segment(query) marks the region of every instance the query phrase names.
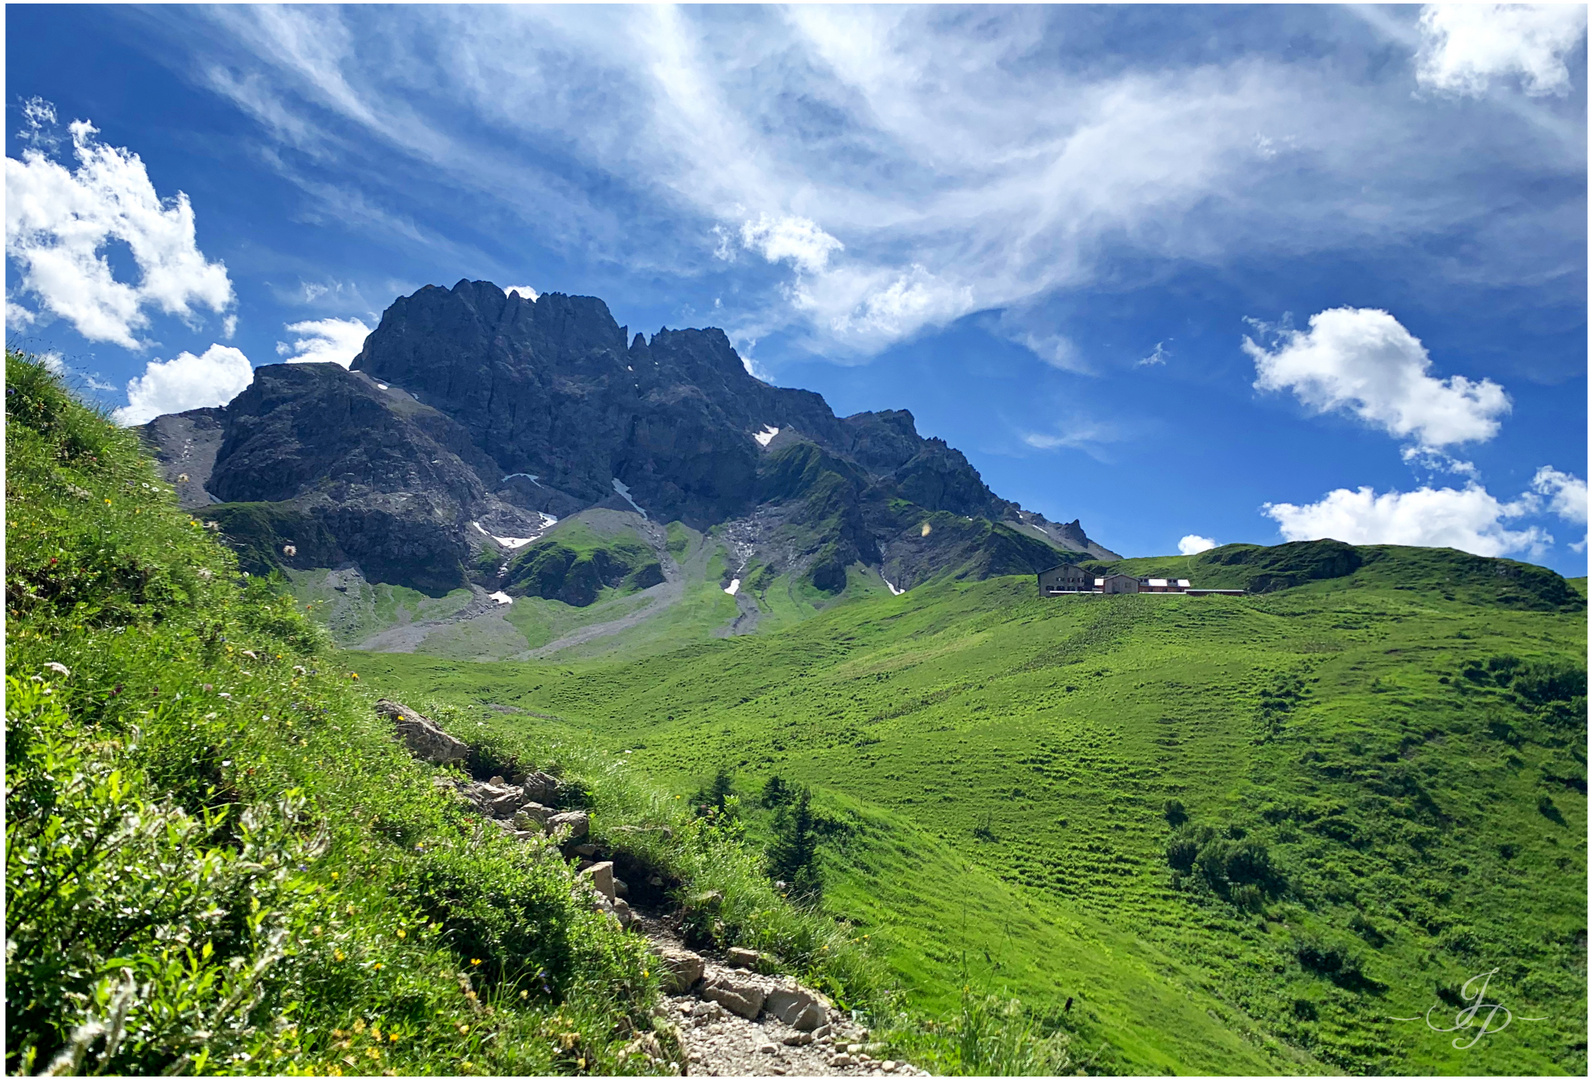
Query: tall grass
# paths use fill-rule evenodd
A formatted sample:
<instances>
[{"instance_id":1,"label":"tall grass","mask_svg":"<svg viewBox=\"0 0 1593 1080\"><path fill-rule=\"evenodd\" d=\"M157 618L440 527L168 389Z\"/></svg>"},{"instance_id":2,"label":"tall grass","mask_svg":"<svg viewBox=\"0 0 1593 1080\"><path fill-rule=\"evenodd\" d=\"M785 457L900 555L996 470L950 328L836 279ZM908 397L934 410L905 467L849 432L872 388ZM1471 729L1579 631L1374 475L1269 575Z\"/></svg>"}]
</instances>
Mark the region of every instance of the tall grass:
<instances>
[{"instance_id":1,"label":"tall grass","mask_svg":"<svg viewBox=\"0 0 1593 1080\"><path fill-rule=\"evenodd\" d=\"M240 578L233 555L177 506L133 436L75 400L49 372L27 358L7 353L7 1070L29 1072L514 1073L668 1071L670 1061L636 1052L635 1034L652 1029L656 987L643 945L572 898L572 868L552 850L514 843L467 813L428 782L434 770L409 758L371 708L354 674L334 667L322 632L260 580Z\"/></svg>"},{"instance_id":2,"label":"tall grass","mask_svg":"<svg viewBox=\"0 0 1593 1080\"><path fill-rule=\"evenodd\" d=\"M135 437L85 406L31 358L7 352L6 1061L8 1071L72 1073L482 1074L669 1073L685 1065L675 1030L655 1015L659 983L643 941L585 905L570 863L551 844L515 842L433 782L440 770L412 759L369 705L378 692L336 659L326 635L281 588L245 573L215 533L179 509ZM880 964L831 919L787 905L761 873L761 856L735 831L701 821L602 757L551 744L488 737L446 706L436 716L472 744L470 766L539 766L561 776L569 800L592 809L594 841L660 883L659 903L681 907L704 943L751 945L845 1001L872 1002L884 993Z\"/></svg>"}]
</instances>

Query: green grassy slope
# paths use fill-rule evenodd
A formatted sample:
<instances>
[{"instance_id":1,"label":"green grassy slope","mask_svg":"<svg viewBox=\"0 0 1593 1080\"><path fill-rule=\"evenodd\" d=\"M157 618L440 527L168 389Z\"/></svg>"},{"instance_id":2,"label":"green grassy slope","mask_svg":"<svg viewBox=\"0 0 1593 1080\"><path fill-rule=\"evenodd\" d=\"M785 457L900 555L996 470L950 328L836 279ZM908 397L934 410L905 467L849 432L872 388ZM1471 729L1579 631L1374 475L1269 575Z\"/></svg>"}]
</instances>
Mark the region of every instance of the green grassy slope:
<instances>
[{"instance_id":1,"label":"green grassy slope","mask_svg":"<svg viewBox=\"0 0 1593 1080\"><path fill-rule=\"evenodd\" d=\"M830 902L886 943L893 964L924 1003L943 1003L966 982L1010 988L1042 1014L1072 995L1117 1068L1134 1070L1581 1073L1586 1067L1585 593L1553 576L1451 552L1361 548L1359 569L1251 598L1140 596L1038 600L1031 578L930 585L899 597L847 605L773 634L702 645L639 661L455 667L414 658L369 658L367 666L400 683L423 684L466 708L507 703L545 715L481 713L483 722L630 753L630 765L684 792L718 765L733 767L749 792L773 774L814 785L851 828L829 845ZM1457 1010L1462 983L1497 966L1488 993L1527 1020L1462 1051L1424 1025L1388 1019ZM1145 561L1145 569L1221 584L1175 560Z\"/></svg>"},{"instance_id":2,"label":"green grassy slope","mask_svg":"<svg viewBox=\"0 0 1593 1080\"><path fill-rule=\"evenodd\" d=\"M9 1072L356 1074L665 1073L683 1064L680 1048L654 1015L659 981L641 941L598 915L574 892L575 867L550 846L512 841L434 785L440 769L415 761L371 708L372 683L338 662L293 595L240 575L236 555L176 504L134 436L76 402L44 367L8 352L6 383L6 1063ZM822 915L792 909L760 874L758 853L605 760L546 740L496 739L471 718L441 708L434 715L471 745L473 768L510 774L518 765L542 767L562 778L560 806L590 809L594 842L646 879L653 873L714 944L749 944L846 1001L868 1006L883 989L866 947ZM663 1039L645 1052L634 1036L651 1031Z\"/></svg>"}]
</instances>

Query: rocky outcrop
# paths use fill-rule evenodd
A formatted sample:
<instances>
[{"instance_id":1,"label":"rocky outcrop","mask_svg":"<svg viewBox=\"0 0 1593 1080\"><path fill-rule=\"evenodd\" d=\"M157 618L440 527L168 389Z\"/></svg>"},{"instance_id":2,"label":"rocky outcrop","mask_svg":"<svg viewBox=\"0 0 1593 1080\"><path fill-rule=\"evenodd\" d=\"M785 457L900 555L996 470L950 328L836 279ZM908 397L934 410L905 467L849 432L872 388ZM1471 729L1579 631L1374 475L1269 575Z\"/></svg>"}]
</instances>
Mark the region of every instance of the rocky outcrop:
<instances>
[{"instance_id":1,"label":"rocky outcrop","mask_svg":"<svg viewBox=\"0 0 1593 1080\"><path fill-rule=\"evenodd\" d=\"M413 755L434 765L439 765L466 758L468 751L467 744L445 732L429 719L402 704L382 698L374 704L376 712L393 720L397 732Z\"/></svg>"},{"instance_id":2,"label":"rocky outcrop","mask_svg":"<svg viewBox=\"0 0 1593 1080\"><path fill-rule=\"evenodd\" d=\"M551 815L548 821L549 834L558 835L562 829L567 831L568 839L577 839L587 835L590 827L588 814L584 811L573 811Z\"/></svg>"}]
</instances>

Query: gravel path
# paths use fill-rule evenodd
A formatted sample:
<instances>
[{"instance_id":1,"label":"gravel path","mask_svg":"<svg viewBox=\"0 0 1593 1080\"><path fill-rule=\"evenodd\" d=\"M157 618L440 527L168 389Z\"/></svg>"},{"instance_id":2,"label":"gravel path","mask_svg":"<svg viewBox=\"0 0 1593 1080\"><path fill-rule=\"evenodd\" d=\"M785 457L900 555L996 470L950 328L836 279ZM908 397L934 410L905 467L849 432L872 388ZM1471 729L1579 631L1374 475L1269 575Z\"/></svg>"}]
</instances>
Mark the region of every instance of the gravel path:
<instances>
[{"instance_id":1,"label":"gravel path","mask_svg":"<svg viewBox=\"0 0 1593 1080\"><path fill-rule=\"evenodd\" d=\"M688 1060L687 1075L718 1076L925 1076L929 1074L906 1063L873 1057L884 1048L868 1042L868 1031L831 1008L827 1022L812 1031L801 1031L762 1011L756 1019L747 1019L702 996L701 987L727 976L747 980L776 981L733 968L711 954L702 954L705 975L695 988L669 998L665 1007L667 1018L676 1025ZM673 929L660 919L638 917L634 926L664 952L678 952L686 949Z\"/></svg>"}]
</instances>

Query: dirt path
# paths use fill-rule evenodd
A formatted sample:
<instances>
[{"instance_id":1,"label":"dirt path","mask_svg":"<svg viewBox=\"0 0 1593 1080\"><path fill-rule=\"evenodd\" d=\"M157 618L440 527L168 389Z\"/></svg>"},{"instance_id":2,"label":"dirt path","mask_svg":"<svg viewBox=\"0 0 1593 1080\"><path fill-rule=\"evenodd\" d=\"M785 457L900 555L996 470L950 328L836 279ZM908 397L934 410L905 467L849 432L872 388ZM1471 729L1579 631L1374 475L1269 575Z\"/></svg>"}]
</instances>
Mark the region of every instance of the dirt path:
<instances>
[{"instance_id":1,"label":"dirt path","mask_svg":"<svg viewBox=\"0 0 1593 1080\"><path fill-rule=\"evenodd\" d=\"M928 1074L905 1063L870 1056L883 1048L869 1043L867 1031L833 1008L817 1029L803 1031L763 1011L754 1020L737 1014L709 996L704 987L729 982L777 984L777 980L731 967L712 953L702 953L703 975L695 987L670 996L665 1007L666 1018L675 1024L688 1060L686 1075L715 1076L923 1076ZM691 953L664 919L641 917L632 926L648 937L662 954Z\"/></svg>"}]
</instances>

